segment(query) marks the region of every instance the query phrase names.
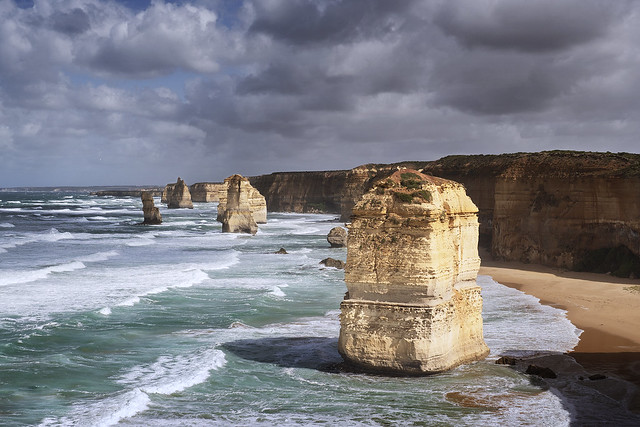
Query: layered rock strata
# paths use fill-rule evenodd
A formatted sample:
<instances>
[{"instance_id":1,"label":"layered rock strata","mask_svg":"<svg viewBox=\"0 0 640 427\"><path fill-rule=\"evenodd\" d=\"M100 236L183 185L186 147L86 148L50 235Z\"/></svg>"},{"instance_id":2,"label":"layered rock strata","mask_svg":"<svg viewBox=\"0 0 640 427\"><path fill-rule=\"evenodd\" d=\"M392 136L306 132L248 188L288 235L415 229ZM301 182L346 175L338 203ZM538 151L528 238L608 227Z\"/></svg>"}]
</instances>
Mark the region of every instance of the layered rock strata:
<instances>
[{"instance_id":1,"label":"layered rock strata","mask_svg":"<svg viewBox=\"0 0 640 427\"><path fill-rule=\"evenodd\" d=\"M467 193L478 207L480 244L490 249L494 257L509 261L519 261L579 270L598 271L591 260L628 250L635 258L622 260L608 271L623 276L639 275L629 265L637 265L640 261L640 154L551 151L550 152L489 155L449 156L432 162L407 162L385 165L371 164L344 171L277 173L251 178L252 182L266 197L270 209L278 211L309 212L321 207L322 212L341 214L342 221L347 221L356 202L379 179L403 167L418 169L428 174L460 182L466 187Z\"/></svg>"},{"instance_id":2,"label":"layered rock strata","mask_svg":"<svg viewBox=\"0 0 640 427\"><path fill-rule=\"evenodd\" d=\"M251 204L249 199L251 186L248 179L238 175L233 175L225 180L227 187L227 194L225 202L226 204L221 217L222 227L223 232L245 233L254 234L257 232L258 228L251 209Z\"/></svg>"},{"instance_id":3,"label":"layered rock strata","mask_svg":"<svg viewBox=\"0 0 640 427\"><path fill-rule=\"evenodd\" d=\"M141 199L143 204L143 213L144 217L143 224L152 225L162 224L162 218L158 208L154 204L153 193L149 191L142 191L141 195Z\"/></svg>"},{"instance_id":4,"label":"layered rock strata","mask_svg":"<svg viewBox=\"0 0 640 427\"><path fill-rule=\"evenodd\" d=\"M187 208L192 209L193 205L190 192L188 187L182 179L179 176L175 184L168 184L165 188L165 193L164 197L166 201L167 207L171 209L178 208Z\"/></svg>"},{"instance_id":5,"label":"layered rock strata","mask_svg":"<svg viewBox=\"0 0 640 427\"><path fill-rule=\"evenodd\" d=\"M220 194L220 198L218 207L217 220L221 222L225 211L227 208L228 189L232 180L237 179L234 177L240 177L243 183L242 185L243 197L246 197L253 219L258 224L262 224L267 223L267 204L265 198L258 190L253 187L248 179L239 175L234 175L224 180L223 186L227 190Z\"/></svg>"},{"instance_id":6,"label":"layered rock strata","mask_svg":"<svg viewBox=\"0 0 640 427\"><path fill-rule=\"evenodd\" d=\"M223 197L226 198L227 185L224 183L213 183L208 182L204 183L195 183L189 186L192 202L219 202Z\"/></svg>"},{"instance_id":7,"label":"layered rock strata","mask_svg":"<svg viewBox=\"0 0 640 427\"><path fill-rule=\"evenodd\" d=\"M400 170L388 178L377 181L355 206L348 234L348 252L345 276L348 292L341 304L339 351L345 360L366 369L407 374L428 374L450 369L460 364L484 358L489 352L483 339L482 300L476 278L480 262L477 249L478 237L477 209L460 184L409 170Z\"/></svg>"}]
</instances>

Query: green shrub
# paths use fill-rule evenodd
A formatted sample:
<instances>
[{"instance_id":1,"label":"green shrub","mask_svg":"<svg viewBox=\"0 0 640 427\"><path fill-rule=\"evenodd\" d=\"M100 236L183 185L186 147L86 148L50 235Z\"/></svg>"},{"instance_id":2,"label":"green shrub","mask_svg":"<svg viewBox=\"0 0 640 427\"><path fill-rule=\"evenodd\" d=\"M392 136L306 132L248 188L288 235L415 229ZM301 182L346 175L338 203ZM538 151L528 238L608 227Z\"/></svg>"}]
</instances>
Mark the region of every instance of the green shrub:
<instances>
[{"instance_id":1,"label":"green shrub","mask_svg":"<svg viewBox=\"0 0 640 427\"><path fill-rule=\"evenodd\" d=\"M400 201L404 203L411 203L413 200L413 195L408 193L398 192L393 192L394 196Z\"/></svg>"}]
</instances>

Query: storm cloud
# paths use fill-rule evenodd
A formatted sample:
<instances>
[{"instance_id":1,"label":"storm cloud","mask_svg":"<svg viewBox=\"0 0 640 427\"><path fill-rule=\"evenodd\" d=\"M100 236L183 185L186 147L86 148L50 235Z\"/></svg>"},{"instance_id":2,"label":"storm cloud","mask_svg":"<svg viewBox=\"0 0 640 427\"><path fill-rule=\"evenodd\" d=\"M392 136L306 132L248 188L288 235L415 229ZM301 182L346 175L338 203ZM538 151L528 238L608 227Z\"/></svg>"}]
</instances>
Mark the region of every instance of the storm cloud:
<instances>
[{"instance_id":1,"label":"storm cloud","mask_svg":"<svg viewBox=\"0 0 640 427\"><path fill-rule=\"evenodd\" d=\"M552 149L638 151L637 136L640 129L640 2L593 0L532 1L516 0L403 0L390 2L371 0L200 0L173 2L158 1L38 0L33 3L8 1L0 4L0 185L165 184L180 175L188 182L218 180L236 172L248 175L275 171L349 168L363 163L434 159L447 154L490 153Z\"/></svg>"}]
</instances>

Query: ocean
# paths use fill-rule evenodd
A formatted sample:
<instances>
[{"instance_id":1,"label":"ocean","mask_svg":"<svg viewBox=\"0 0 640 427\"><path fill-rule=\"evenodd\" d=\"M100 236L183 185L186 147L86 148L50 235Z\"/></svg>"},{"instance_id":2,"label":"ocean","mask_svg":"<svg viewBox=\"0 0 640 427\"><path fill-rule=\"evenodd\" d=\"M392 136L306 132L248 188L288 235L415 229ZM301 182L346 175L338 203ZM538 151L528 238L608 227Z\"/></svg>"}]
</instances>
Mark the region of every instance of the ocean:
<instances>
[{"instance_id":1,"label":"ocean","mask_svg":"<svg viewBox=\"0 0 640 427\"><path fill-rule=\"evenodd\" d=\"M78 426L339 425L363 426L380 425L569 425L572 409L553 392L512 369L493 363L501 354L524 355L537 351L566 352L577 344L580 331L568 321L563 310L541 305L537 299L499 284L486 275L478 278L484 297L484 334L492 353L487 359L428 377L388 377L349 372L338 368L341 360L337 350L339 304L346 290L343 271L318 264L326 256L346 260L346 249L330 249L325 236L337 223L334 215L271 213L256 235L221 234L221 224L216 222L216 204L194 203L195 209L168 210L156 200L165 222L158 226L137 225L143 220L140 199L99 197L77 192L0 193L0 426ZM287 255L273 253L283 246Z\"/></svg>"}]
</instances>

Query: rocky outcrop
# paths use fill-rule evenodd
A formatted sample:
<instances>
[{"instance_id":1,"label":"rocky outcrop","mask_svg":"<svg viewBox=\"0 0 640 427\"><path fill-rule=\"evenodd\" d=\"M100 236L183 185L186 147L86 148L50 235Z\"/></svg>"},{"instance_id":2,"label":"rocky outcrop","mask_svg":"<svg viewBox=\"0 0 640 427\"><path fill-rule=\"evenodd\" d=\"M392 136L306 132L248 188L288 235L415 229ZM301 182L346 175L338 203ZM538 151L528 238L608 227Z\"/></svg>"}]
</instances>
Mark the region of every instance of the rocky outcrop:
<instances>
[{"instance_id":1,"label":"rocky outcrop","mask_svg":"<svg viewBox=\"0 0 640 427\"><path fill-rule=\"evenodd\" d=\"M332 258L329 257L324 259L320 261L320 264L325 265L323 266L339 269L344 269L345 265L345 262Z\"/></svg>"},{"instance_id":2,"label":"rocky outcrop","mask_svg":"<svg viewBox=\"0 0 640 427\"><path fill-rule=\"evenodd\" d=\"M354 207L352 221L349 226L347 264L345 275L348 292L341 306L341 326L338 346L342 356L349 362L367 369L408 374L425 374L443 371L463 363L484 358L489 352L483 339L482 300L476 278L480 262L477 249L478 237L477 209L460 184L409 170L394 172L391 177L377 181Z\"/></svg>"},{"instance_id":3,"label":"rocky outcrop","mask_svg":"<svg viewBox=\"0 0 640 427\"><path fill-rule=\"evenodd\" d=\"M141 199L143 204L143 211L144 219L143 224L150 225L156 225L162 223L162 218L158 208L154 204L153 193L148 191L142 191L141 195Z\"/></svg>"},{"instance_id":4,"label":"rocky outcrop","mask_svg":"<svg viewBox=\"0 0 640 427\"><path fill-rule=\"evenodd\" d=\"M254 234L257 232L258 228L251 209L251 204L249 200L251 186L248 179L238 175L234 175L224 180L227 185L227 194L221 219L223 232L245 233Z\"/></svg>"},{"instance_id":5,"label":"rocky outcrop","mask_svg":"<svg viewBox=\"0 0 640 427\"><path fill-rule=\"evenodd\" d=\"M327 240L333 248L344 247L347 245L347 231L342 227L335 227L330 230L327 236Z\"/></svg>"},{"instance_id":6,"label":"rocky outcrop","mask_svg":"<svg viewBox=\"0 0 640 427\"><path fill-rule=\"evenodd\" d=\"M242 186L244 193L243 197L246 197L254 221L258 224L262 224L267 223L267 204L265 199L260 192L251 185L248 179L243 177L240 175L234 175L224 180L223 186L228 190L231 180L238 176L243 180ZM218 207L217 220L221 222L227 207L227 197L228 191L223 194L220 194L220 201Z\"/></svg>"},{"instance_id":7,"label":"rocky outcrop","mask_svg":"<svg viewBox=\"0 0 640 427\"><path fill-rule=\"evenodd\" d=\"M223 183L214 183L206 182L204 183L198 183L192 184L189 188L191 196L191 200L194 202L219 202L222 197L226 197L227 186Z\"/></svg>"},{"instance_id":8,"label":"rocky outcrop","mask_svg":"<svg viewBox=\"0 0 640 427\"><path fill-rule=\"evenodd\" d=\"M183 180L179 176L175 184L168 184L165 188L163 198L167 202L167 207L171 209L178 208L188 208L192 209L193 205L189 189Z\"/></svg>"}]
</instances>

